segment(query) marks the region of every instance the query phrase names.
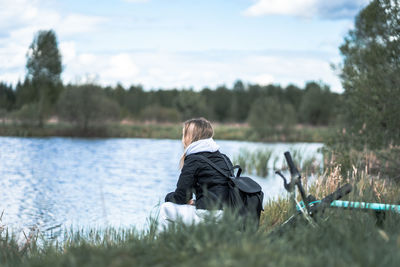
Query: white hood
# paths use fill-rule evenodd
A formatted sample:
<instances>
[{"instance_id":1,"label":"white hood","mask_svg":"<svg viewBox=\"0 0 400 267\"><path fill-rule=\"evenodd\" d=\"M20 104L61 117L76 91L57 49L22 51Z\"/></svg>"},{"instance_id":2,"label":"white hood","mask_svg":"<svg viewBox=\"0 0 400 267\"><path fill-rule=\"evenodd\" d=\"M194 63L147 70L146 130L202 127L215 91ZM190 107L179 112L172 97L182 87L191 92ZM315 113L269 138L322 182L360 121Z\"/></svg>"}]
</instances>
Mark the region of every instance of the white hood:
<instances>
[{"instance_id":1,"label":"white hood","mask_svg":"<svg viewBox=\"0 0 400 267\"><path fill-rule=\"evenodd\" d=\"M185 154L188 155L201 152L214 152L218 151L220 147L216 143L213 139L214 138L208 138L210 139L205 139L199 140L190 144L186 149Z\"/></svg>"}]
</instances>

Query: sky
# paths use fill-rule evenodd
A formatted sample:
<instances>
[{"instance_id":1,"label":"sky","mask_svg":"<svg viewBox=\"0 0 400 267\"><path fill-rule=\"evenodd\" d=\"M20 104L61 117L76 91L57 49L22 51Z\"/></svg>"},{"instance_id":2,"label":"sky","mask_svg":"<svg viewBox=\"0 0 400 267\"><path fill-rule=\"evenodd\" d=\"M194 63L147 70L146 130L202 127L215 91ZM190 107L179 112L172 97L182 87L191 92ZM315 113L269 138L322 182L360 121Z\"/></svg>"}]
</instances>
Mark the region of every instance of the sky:
<instances>
[{"instance_id":1,"label":"sky","mask_svg":"<svg viewBox=\"0 0 400 267\"><path fill-rule=\"evenodd\" d=\"M369 0L200 0L67 0L0 0L0 81L14 84L25 77L26 53L37 31L53 29L56 33L63 64L62 80L66 83L83 83L88 81L114 86L119 83L126 87L140 84L147 90L153 89L190 88L199 90L205 87L214 88L223 85L230 87L239 79L246 83L265 85L274 84L285 86L292 84L303 87L307 81L320 81L330 86L332 91L343 92L337 73L330 66L341 62L339 48L348 32L353 27L356 14L368 4Z\"/></svg>"}]
</instances>

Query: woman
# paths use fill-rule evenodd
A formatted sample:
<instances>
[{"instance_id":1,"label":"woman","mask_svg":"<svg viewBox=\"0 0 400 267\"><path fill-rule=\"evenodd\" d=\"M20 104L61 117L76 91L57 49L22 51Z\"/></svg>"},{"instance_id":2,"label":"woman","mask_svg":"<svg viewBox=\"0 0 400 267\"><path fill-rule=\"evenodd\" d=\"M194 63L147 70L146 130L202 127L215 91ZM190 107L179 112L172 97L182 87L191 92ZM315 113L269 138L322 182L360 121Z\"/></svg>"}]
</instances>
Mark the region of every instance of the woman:
<instances>
[{"instance_id":1,"label":"woman","mask_svg":"<svg viewBox=\"0 0 400 267\"><path fill-rule=\"evenodd\" d=\"M180 162L181 172L175 191L167 194L165 198L165 202L160 206L159 223L159 229L161 230L168 226L169 223L179 219L188 224L201 222L204 216L209 216L211 210L215 210L214 215L218 217L222 215L222 209L228 200L228 186L226 178L198 156L200 155L205 157L224 171L229 175L232 164L228 157L219 152L219 147L212 138L214 133L210 122L203 118L189 120L184 123L182 141L184 148L184 152ZM191 199L194 192L195 200Z\"/></svg>"}]
</instances>

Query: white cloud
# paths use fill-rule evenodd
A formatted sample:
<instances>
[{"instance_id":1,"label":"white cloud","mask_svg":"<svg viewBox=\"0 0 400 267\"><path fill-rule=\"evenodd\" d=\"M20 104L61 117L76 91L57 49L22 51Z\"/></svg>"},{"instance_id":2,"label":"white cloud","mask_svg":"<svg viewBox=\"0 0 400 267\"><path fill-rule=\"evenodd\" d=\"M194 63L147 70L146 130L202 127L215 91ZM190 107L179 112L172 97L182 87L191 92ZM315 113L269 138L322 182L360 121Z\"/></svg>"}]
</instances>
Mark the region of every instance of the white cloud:
<instances>
[{"instance_id":1,"label":"white cloud","mask_svg":"<svg viewBox=\"0 0 400 267\"><path fill-rule=\"evenodd\" d=\"M339 80L330 68L330 61L310 55L275 53L254 52L250 53L242 52L233 52L224 56L215 58L211 55L216 52L189 53L169 52L163 51L122 53L115 55L104 53L77 53L74 43L62 43L60 46L64 54L65 69L63 75L64 83L70 83L81 82L89 78L103 85L114 85L119 82L128 87L133 84L142 84L146 89L157 88L188 88L193 87L198 90L207 87L214 88L223 84L230 86L239 78L247 83L266 85L272 83L284 86L295 84L301 87L308 81L313 80L318 81L320 80L330 85L333 91L342 91Z\"/></svg>"},{"instance_id":2,"label":"white cloud","mask_svg":"<svg viewBox=\"0 0 400 267\"><path fill-rule=\"evenodd\" d=\"M106 19L101 17L93 16L89 16L78 14L70 14L63 18L58 21L54 26L57 32L64 35L68 35L80 33L91 32L98 29L99 24L106 21Z\"/></svg>"},{"instance_id":3,"label":"white cloud","mask_svg":"<svg viewBox=\"0 0 400 267\"><path fill-rule=\"evenodd\" d=\"M129 54L118 54L110 58L105 70L100 74L103 79L114 81L119 81L124 82L133 80L139 71L137 67Z\"/></svg>"},{"instance_id":4,"label":"white cloud","mask_svg":"<svg viewBox=\"0 0 400 267\"><path fill-rule=\"evenodd\" d=\"M245 59L243 65L248 66L253 66L253 69L257 70L262 73L260 76L246 76L245 80L254 83L260 82L259 78L263 77L264 74L267 80L269 74L273 78L272 82L286 86L290 84L295 84L302 87L307 81L321 81L331 86L332 91L341 92L342 88L338 77L332 72L330 65L330 61L309 56L296 56L290 55L286 56L266 55L257 55L248 57Z\"/></svg>"},{"instance_id":5,"label":"white cloud","mask_svg":"<svg viewBox=\"0 0 400 267\"><path fill-rule=\"evenodd\" d=\"M258 0L255 4L250 7L243 13L248 16L273 15L291 15L308 17L312 17L316 11L315 5L318 0Z\"/></svg>"},{"instance_id":6,"label":"white cloud","mask_svg":"<svg viewBox=\"0 0 400 267\"><path fill-rule=\"evenodd\" d=\"M19 25L22 23L28 23L32 18L36 17L38 13L38 9L36 6L37 1L21 0L0 0L0 30L6 29L10 27L14 27Z\"/></svg>"},{"instance_id":7,"label":"white cloud","mask_svg":"<svg viewBox=\"0 0 400 267\"><path fill-rule=\"evenodd\" d=\"M213 51L200 53L159 51L149 52L131 52L127 53L111 52L80 51L79 34L86 32L91 33L98 30L100 25L108 20L100 17L77 14L63 14L54 10L42 8L39 1L16 0L10 1L0 0L0 80L14 83L23 78L25 73L26 53L35 33L40 29L54 28L60 40L59 47L62 53L64 69L63 78L65 83L71 82L82 81L82 77L98 77L97 81L103 85L114 85L120 81L125 87L134 84L143 84L145 88L184 88L193 87L197 90L207 86L213 88L221 84L232 85L237 78L247 82L263 84L278 83L284 86L290 83L294 83L302 87L307 80L321 80L328 83L336 90L341 90L339 80L330 69L329 62L325 59L295 55L285 56L280 53L246 52L235 51L227 56L220 56L220 51ZM253 10L253 15L262 14L267 7L264 3L273 3L275 12L290 14L306 9L299 4L312 3L319 0L292 0L290 3L297 3L288 8L289 0L281 0L286 6L275 0L265 1L261 0L254 4L259 10Z\"/></svg>"},{"instance_id":8,"label":"white cloud","mask_svg":"<svg viewBox=\"0 0 400 267\"><path fill-rule=\"evenodd\" d=\"M78 62L79 64L83 64L85 66L91 66L96 63L97 58L96 57L94 54L86 53L82 53L84 54L80 54L78 58ZM99 63L98 61L97 63Z\"/></svg>"},{"instance_id":9,"label":"white cloud","mask_svg":"<svg viewBox=\"0 0 400 267\"><path fill-rule=\"evenodd\" d=\"M5 73L0 73L0 81L8 83L11 83L13 81L23 80L23 75L17 72L7 72Z\"/></svg>"},{"instance_id":10,"label":"white cloud","mask_svg":"<svg viewBox=\"0 0 400 267\"><path fill-rule=\"evenodd\" d=\"M275 79L274 79L273 75L266 73L264 74L260 74L250 78L249 80L253 83L261 85L266 85L274 83Z\"/></svg>"},{"instance_id":11,"label":"white cloud","mask_svg":"<svg viewBox=\"0 0 400 267\"><path fill-rule=\"evenodd\" d=\"M135 63L132 55L124 53L113 55L106 54L76 53L65 65L65 69L63 75L64 82L69 83L81 83L88 79L93 80L103 85L115 85L118 81L127 87L137 81L137 76L139 72L139 69ZM92 78L96 76L96 79Z\"/></svg>"},{"instance_id":12,"label":"white cloud","mask_svg":"<svg viewBox=\"0 0 400 267\"><path fill-rule=\"evenodd\" d=\"M243 12L244 15L249 16L276 15L286 15L309 18L316 16L321 18L330 19L353 19L354 15L364 6L368 4L369 0L354 0L350 1L346 0L336 0L332 1L322 0L258 0Z\"/></svg>"},{"instance_id":13,"label":"white cloud","mask_svg":"<svg viewBox=\"0 0 400 267\"><path fill-rule=\"evenodd\" d=\"M75 60L76 54L76 46L75 42L71 41L67 41L69 42L62 42L59 44L59 48L62 55L62 60L63 64L67 64L72 61Z\"/></svg>"},{"instance_id":14,"label":"white cloud","mask_svg":"<svg viewBox=\"0 0 400 267\"><path fill-rule=\"evenodd\" d=\"M74 37L78 34L95 31L106 20L101 17L78 14L61 14L54 10L42 7L40 1L36 0L0 0L0 69L1 77L8 82L16 83L18 79L22 79L25 73L26 53L33 39L35 33L40 30L54 29L58 35L58 39L67 39L59 43L59 47L63 56L63 63L67 64L76 57L76 46L74 42L68 40L68 38Z\"/></svg>"}]
</instances>

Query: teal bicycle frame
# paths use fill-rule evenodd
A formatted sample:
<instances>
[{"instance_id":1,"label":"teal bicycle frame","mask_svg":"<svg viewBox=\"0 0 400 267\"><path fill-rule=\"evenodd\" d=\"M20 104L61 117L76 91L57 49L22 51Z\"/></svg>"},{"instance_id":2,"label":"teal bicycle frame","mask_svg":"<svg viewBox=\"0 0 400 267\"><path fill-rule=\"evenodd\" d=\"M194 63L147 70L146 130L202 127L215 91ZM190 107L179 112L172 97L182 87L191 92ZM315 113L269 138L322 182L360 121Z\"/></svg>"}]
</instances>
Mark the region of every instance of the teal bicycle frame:
<instances>
[{"instance_id":1,"label":"teal bicycle frame","mask_svg":"<svg viewBox=\"0 0 400 267\"><path fill-rule=\"evenodd\" d=\"M345 201L339 200L335 200L331 202L330 207L335 208L355 209L366 210L371 210L381 212L390 211L398 213L400 213L400 205L389 204L377 203L361 202ZM305 208L304 202L302 200L297 207L296 207L298 211ZM308 204L309 206L315 205L321 203L321 200L316 200L318 201L313 201Z\"/></svg>"}]
</instances>

